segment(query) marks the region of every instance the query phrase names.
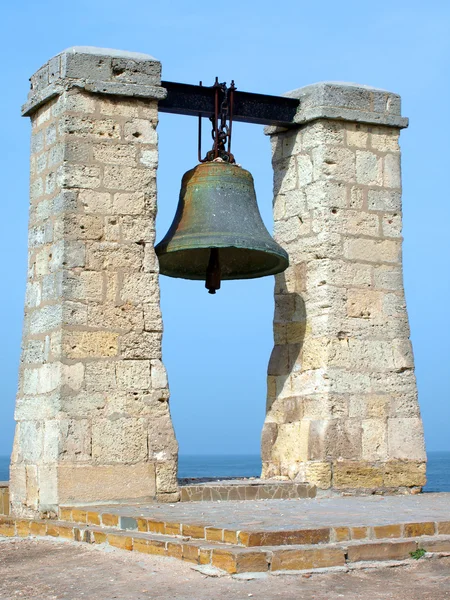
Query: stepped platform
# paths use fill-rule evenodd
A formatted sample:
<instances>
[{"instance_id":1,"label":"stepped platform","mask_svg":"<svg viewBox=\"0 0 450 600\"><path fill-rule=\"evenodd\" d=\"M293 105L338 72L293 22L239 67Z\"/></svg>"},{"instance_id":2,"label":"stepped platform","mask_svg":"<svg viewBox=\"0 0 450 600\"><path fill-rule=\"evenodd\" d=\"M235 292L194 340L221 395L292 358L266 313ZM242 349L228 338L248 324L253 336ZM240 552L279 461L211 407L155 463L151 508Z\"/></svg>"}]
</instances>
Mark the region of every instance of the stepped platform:
<instances>
[{"instance_id":1,"label":"stepped platform","mask_svg":"<svg viewBox=\"0 0 450 600\"><path fill-rule=\"evenodd\" d=\"M334 567L345 569L366 564L385 564L390 561L406 560L426 552L450 554L450 493L410 496L380 496L248 501L187 502L172 504L121 504L61 507L57 520L31 520L0 517L0 536L47 537L107 545L126 550L173 557L211 569L220 569L229 573L255 572L304 571Z\"/></svg>"},{"instance_id":2,"label":"stepped platform","mask_svg":"<svg viewBox=\"0 0 450 600\"><path fill-rule=\"evenodd\" d=\"M305 483L299 483L291 481L283 481L271 479L264 480L257 478L229 478L224 479L208 478L179 479L180 502L211 501L254 500L308 498L315 498L317 491L316 486Z\"/></svg>"}]
</instances>

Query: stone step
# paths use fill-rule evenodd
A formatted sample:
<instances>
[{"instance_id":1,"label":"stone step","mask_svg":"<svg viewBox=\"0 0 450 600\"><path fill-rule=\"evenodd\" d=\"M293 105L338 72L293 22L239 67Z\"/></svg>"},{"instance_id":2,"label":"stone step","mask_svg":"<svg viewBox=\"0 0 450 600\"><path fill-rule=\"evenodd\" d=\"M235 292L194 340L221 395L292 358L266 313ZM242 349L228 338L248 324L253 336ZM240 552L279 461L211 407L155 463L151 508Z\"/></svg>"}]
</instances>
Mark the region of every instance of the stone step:
<instances>
[{"instance_id":1,"label":"stone step","mask_svg":"<svg viewBox=\"0 0 450 600\"><path fill-rule=\"evenodd\" d=\"M441 535L362 541L357 540L338 543L249 547L200 540L184 537L134 531L126 531L109 528L62 521L16 519L0 516L0 536L12 536L27 537L31 536L56 538L87 543L104 544L125 550L176 558L199 565L210 565L229 573L293 571L335 567L344 567L370 561L382 564L387 561L409 559L419 548L429 552L450 554L450 536Z\"/></svg>"},{"instance_id":2,"label":"stone step","mask_svg":"<svg viewBox=\"0 0 450 600\"><path fill-rule=\"evenodd\" d=\"M249 479L203 480L180 480L180 502L208 501L262 500L277 499L316 498L316 486L305 483L299 483L291 481Z\"/></svg>"},{"instance_id":3,"label":"stone step","mask_svg":"<svg viewBox=\"0 0 450 600\"><path fill-rule=\"evenodd\" d=\"M63 521L74 522L81 525L96 526L111 528L121 531L130 531L183 537L248 547L277 546L307 544L311 545L358 540L372 541L381 539L404 538L450 534L450 521L439 522L391 523L380 525L345 527L341 526L307 527L291 529L271 528L254 529L255 525L251 528L246 528L244 522L237 523L235 527L229 526L223 528L202 523L198 517L185 517L181 520L161 520L144 514L149 512L146 507L129 505L125 506L60 507L59 518ZM237 509L235 503L228 505L230 512ZM372 522L376 523L376 517L372 516Z\"/></svg>"}]
</instances>

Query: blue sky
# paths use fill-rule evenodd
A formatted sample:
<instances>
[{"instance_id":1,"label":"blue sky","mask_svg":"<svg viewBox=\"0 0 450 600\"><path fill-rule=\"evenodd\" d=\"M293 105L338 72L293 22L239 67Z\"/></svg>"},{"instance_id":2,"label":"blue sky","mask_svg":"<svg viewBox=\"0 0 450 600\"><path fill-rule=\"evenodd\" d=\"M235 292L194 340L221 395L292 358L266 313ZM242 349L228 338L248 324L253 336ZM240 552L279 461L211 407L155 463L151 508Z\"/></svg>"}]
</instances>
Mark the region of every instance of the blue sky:
<instances>
[{"instance_id":1,"label":"blue sky","mask_svg":"<svg viewBox=\"0 0 450 600\"><path fill-rule=\"evenodd\" d=\"M450 450L450 365L448 304L450 295L449 244L450 203L448 187L450 126L447 112L450 93L450 4L447 0L374 2L323 0L319 3L290 0L276 3L267 1L211 2L86 0L69 2L50 0L41 3L26 0L3 4L1 32L3 84L0 102L2 118L2 216L0 227L2 342L0 346L0 454L9 454L13 436L13 409L16 390L25 285L28 194L29 121L20 117L20 106L26 99L29 77L52 56L72 45L89 45L150 53L162 61L165 80L211 84L217 74L222 82L234 79L240 90L276 94L322 80L350 81L383 88L402 94L404 115L410 117L410 128L402 132L404 203L404 254L405 282L422 412L428 450ZM225 284L217 296L208 295L200 283L161 278L162 303L165 326L164 358L169 374L172 395L171 408L182 453L258 453L260 433L264 417L266 368L272 345L273 278ZM175 211L182 174L196 164L196 120L188 117L162 115L159 128L160 144L158 239L166 232ZM267 225L271 227L271 172L269 142L259 126L236 124L232 148L239 162L254 175L260 208Z\"/></svg>"}]
</instances>

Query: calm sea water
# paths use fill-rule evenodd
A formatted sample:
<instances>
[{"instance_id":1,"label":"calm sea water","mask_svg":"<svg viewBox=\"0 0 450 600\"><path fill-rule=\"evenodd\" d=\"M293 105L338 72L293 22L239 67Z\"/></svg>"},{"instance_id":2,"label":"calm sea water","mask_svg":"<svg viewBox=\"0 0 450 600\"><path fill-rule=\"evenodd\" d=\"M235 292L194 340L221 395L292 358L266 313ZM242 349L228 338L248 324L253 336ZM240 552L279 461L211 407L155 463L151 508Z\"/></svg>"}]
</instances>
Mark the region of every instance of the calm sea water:
<instances>
[{"instance_id":1,"label":"calm sea water","mask_svg":"<svg viewBox=\"0 0 450 600\"><path fill-rule=\"evenodd\" d=\"M259 476L261 471L261 458L256 455L216 455L205 456L181 455L179 461L179 477L183 478L196 477L246 477ZM428 481L425 488L425 492L450 492L450 452L428 452L428 459L427 475ZM8 476L9 457L0 456L0 481L7 480Z\"/></svg>"}]
</instances>

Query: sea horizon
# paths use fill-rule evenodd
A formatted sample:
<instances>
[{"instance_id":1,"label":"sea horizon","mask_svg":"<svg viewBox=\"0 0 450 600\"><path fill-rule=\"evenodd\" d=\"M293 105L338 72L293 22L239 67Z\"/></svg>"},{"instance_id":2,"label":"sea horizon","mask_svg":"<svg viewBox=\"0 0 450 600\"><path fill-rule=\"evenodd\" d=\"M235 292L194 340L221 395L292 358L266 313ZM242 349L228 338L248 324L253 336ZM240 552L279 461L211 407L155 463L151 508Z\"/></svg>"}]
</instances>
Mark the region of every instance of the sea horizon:
<instances>
[{"instance_id":1,"label":"sea horizon","mask_svg":"<svg viewBox=\"0 0 450 600\"><path fill-rule=\"evenodd\" d=\"M197 478L210 477L214 478L227 477L259 477L261 473L261 456L254 454L179 454L178 478ZM427 453L428 458L427 471L427 482L423 492L450 492L450 451L431 451ZM0 458L0 481L7 481L9 477L9 456L3 454Z\"/></svg>"}]
</instances>

